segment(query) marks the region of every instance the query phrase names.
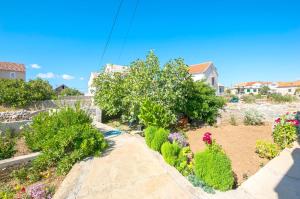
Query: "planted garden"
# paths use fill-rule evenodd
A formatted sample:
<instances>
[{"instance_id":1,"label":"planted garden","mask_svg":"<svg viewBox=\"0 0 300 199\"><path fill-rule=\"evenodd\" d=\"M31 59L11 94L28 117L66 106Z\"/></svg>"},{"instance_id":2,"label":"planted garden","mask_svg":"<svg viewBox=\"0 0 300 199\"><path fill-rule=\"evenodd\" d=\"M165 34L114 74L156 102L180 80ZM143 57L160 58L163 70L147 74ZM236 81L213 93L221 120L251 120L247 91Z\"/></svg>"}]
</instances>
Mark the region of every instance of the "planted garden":
<instances>
[{"instance_id":1,"label":"planted garden","mask_svg":"<svg viewBox=\"0 0 300 199\"><path fill-rule=\"evenodd\" d=\"M33 118L32 124L25 129L23 134L28 148L32 151L38 151L42 154L28 164L22 165L12 171L7 178L1 178L0 185L0 198L51 198L59 184L75 163L87 157L94 156L99 156L106 149L107 145L103 135L93 126L91 118L82 110L77 106L75 109L71 108L66 108L58 110L54 110L47 112L43 112ZM11 156L14 150L7 138L4 138L0 141L6 143L4 149L1 148L1 153L6 154L5 158Z\"/></svg>"}]
</instances>

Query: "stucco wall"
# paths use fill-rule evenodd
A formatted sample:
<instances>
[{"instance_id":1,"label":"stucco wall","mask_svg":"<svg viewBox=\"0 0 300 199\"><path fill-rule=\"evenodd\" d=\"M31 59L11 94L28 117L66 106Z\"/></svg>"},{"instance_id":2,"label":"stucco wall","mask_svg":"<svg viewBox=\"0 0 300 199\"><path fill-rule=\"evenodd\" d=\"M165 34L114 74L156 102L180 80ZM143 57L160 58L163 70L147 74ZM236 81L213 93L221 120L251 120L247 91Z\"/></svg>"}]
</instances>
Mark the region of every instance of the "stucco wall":
<instances>
[{"instance_id":1,"label":"stucco wall","mask_svg":"<svg viewBox=\"0 0 300 199\"><path fill-rule=\"evenodd\" d=\"M12 74L12 71L0 71L0 78L11 79L12 79L10 75L11 72ZM25 80L25 73L19 72L14 72L15 74L15 79L21 79Z\"/></svg>"}]
</instances>

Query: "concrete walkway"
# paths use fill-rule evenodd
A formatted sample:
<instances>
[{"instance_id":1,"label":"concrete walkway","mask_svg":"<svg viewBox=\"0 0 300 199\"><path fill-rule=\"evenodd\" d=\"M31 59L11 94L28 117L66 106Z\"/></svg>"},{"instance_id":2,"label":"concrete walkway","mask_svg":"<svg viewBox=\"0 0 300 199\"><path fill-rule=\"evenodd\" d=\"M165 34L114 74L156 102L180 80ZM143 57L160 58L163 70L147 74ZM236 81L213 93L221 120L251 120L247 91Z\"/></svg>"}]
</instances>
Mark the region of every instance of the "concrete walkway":
<instances>
[{"instance_id":1,"label":"concrete walkway","mask_svg":"<svg viewBox=\"0 0 300 199\"><path fill-rule=\"evenodd\" d=\"M151 198L174 199L178 198L183 199L249 199L299 199L300 195L299 191L300 187L300 149L299 144L292 149L286 149L276 158L271 161L257 173L251 177L236 190L224 192L218 192L215 194L208 194L202 191L202 189L193 187L176 169L166 164L160 154L149 149L146 145L142 137L123 134L108 140L111 146L106 152L103 157L95 158L83 161L75 165L67 176L54 196L55 199L84 199L102 199L100 198L111 199L115 198L130 199ZM103 131L114 129L101 123L95 123L96 126Z\"/></svg>"}]
</instances>

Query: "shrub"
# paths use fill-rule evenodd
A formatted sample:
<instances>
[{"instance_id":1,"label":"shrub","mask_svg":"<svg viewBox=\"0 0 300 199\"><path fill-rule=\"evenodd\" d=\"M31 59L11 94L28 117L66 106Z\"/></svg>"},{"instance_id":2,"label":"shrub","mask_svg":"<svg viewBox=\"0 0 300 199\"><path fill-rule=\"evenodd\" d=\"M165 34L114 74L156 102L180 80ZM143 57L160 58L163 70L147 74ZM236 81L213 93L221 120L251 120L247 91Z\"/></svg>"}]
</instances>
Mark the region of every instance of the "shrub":
<instances>
[{"instance_id":1,"label":"shrub","mask_svg":"<svg viewBox=\"0 0 300 199\"><path fill-rule=\"evenodd\" d=\"M188 143L185 137L182 133L174 132L176 133L173 133L169 134L168 138L171 143L175 143L174 142L178 143L180 147L184 147L188 146Z\"/></svg>"},{"instance_id":2,"label":"shrub","mask_svg":"<svg viewBox=\"0 0 300 199\"><path fill-rule=\"evenodd\" d=\"M280 150L280 149L277 144L272 143L267 141L262 140L258 140L257 142L256 140L256 153L258 153L259 157L264 158L271 159L275 157L279 154Z\"/></svg>"},{"instance_id":3,"label":"shrub","mask_svg":"<svg viewBox=\"0 0 300 199\"><path fill-rule=\"evenodd\" d=\"M43 171L51 167L57 167L57 174L66 174L76 162L90 156L99 156L103 150L107 147L107 143L104 139L104 136L97 129L92 126L90 117L78 107L76 109L66 108L59 111L47 113L42 113L35 117L32 124L25 134L26 140L32 150L41 150L42 154L36 159L32 163L34 170Z\"/></svg>"},{"instance_id":4,"label":"shrub","mask_svg":"<svg viewBox=\"0 0 300 199\"><path fill-rule=\"evenodd\" d=\"M229 123L234 126L237 126L237 122L235 116L234 115L230 115L230 119Z\"/></svg>"},{"instance_id":5,"label":"shrub","mask_svg":"<svg viewBox=\"0 0 300 199\"><path fill-rule=\"evenodd\" d=\"M290 95L284 95L277 93L273 93L268 95L268 99L274 102L278 103L291 102L296 100L296 98L294 96Z\"/></svg>"},{"instance_id":6,"label":"shrub","mask_svg":"<svg viewBox=\"0 0 300 199\"><path fill-rule=\"evenodd\" d=\"M285 122L279 123L281 124L276 125L273 131L272 135L275 143L278 144L283 150L285 147L289 147L297 138L297 130L295 126L293 124Z\"/></svg>"},{"instance_id":7,"label":"shrub","mask_svg":"<svg viewBox=\"0 0 300 199\"><path fill-rule=\"evenodd\" d=\"M52 139L58 132L60 129L80 124L82 125L86 124L90 124L93 120L78 106L74 109L69 107L59 110L52 110L48 112L42 112L33 118L33 121L29 128L25 129L24 132L26 143L29 148L34 151L40 151L48 139Z\"/></svg>"},{"instance_id":8,"label":"shrub","mask_svg":"<svg viewBox=\"0 0 300 199\"><path fill-rule=\"evenodd\" d=\"M0 160L10 158L16 153L15 144L16 146L15 139L12 137L11 132L8 131L3 135L2 136L0 132Z\"/></svg>"},{"instance_id":9,"label":"shrub","mask_svg":"<svg viewBox=\"0 0 300 199\"><path fill-rule=\"evenodd\" d=\"M214 188L219 190L224 191L231 189L233 187L234 181L233 173L231 167L231 162L224 152L220 151L216 152L211 150L208 148L203 152L197 153L195 156L195 174L198 179L202 180L210 186Z\"/></svg>"},{"instance_id":10,"label":"shrub","mask_svg":"<svg viewBox=\"0 0 300 199\"><path fill-rule=\"evenodd\" d=\"M175 166L177 162L178 154L179 156L180 149L179 145L176 143L171 144L170 142L166 142L162 145L161 149L162 155L165 161L172 166Z\"/></svg>"},{"instance_id":11,"label":"shrub","mask_svg":"<svg viewBox=\"0 0 300 199\"><path fill-rule=\"evenodd\" d=\"M156 132L158 129L159 128L152 126L150 126L146 128L144 132L145 132L145 140L147 145L151 148L151 143L154 137Z\"/></svg>"},{"instance_id":12,"label":"shrub","mask_svg":"<svg viewBox=\"0 0 300 199\"><path fill-rule=\"evenodd\" d=\"M257 98L253 95L244 95L240 98L244 101L242 102L249 103L255 103L256 99Z\"/></svg>"},{"instance_id":13,"label":"shrub","mask_svg":"<svg viewBox=\"0 0 300 199\"><path fill-rule=\"evenodd\" d=\"M191 151L190 147L183 147L182 149L181 147L180 153L179 153L176 165L176 169L184 176L189 176L187 175L193 174L194 166L194 161L192 160L193 156L192 152Z\"/></svg>"},{"instance_id":14,"label":"shrub","mask_svg":"<svg viewBox=\"0 0 300 199\"><path fill-rule=\"evenodd\" d=\"M193 186L202 188L205 192L210 193L215 193L214 189L206 184L205 182L197 178L195 175L191 174L192 175L188 175L187 178L190 181Z\"/></svg>"},{"instance_id":15,"label":"shrub","mask_svg":"<svg viewBox=\"0 0 300 199\"><path fill-rule=\"evenodd\" d=\"M247 125L260 125L264 124L263 119L264 119L263 115L258 112L259 111L254 110L250 110L245 112L244 120L244 124Z\"/></svg>"},{"instance_id":16,"label":"shrub","mask_svg":"<svg viewBox=\"0 0 300 199\"><path fill-rule=\"evenodd\" d=\"M156 151L161 152L161 147L165 141L166 142L168 139L169 131L162 128L159 128L155 133L154 137L151 142L151 149L152 149Z\"/></svg>"},{"instance_id":17,"label":"shrub","mask_svg":"<svg viewBox=\"0 0 300 199\"><path fill-rule=\"evenodd\" d=\"M144 101L140 109L140 113L138 116L140 122L146 126L155 126L165 128L169 126L170 124L174 124L176 120L176 118L172 112L164 106L158 103L151 102L150 100L145 100L147 101Z\"/></svg>"},{"instance_id":18,"label":"shrub","mask_svg":"<svg viewBox=\"0 0 300 199\"><path fill-rule=\"evenodd\" d=\"M74 88L66 88L60 91L62 92L56 94L59 94L57 95L64 96L78 96L83 95L80 91Z\"/></svg>"}]
</instances>

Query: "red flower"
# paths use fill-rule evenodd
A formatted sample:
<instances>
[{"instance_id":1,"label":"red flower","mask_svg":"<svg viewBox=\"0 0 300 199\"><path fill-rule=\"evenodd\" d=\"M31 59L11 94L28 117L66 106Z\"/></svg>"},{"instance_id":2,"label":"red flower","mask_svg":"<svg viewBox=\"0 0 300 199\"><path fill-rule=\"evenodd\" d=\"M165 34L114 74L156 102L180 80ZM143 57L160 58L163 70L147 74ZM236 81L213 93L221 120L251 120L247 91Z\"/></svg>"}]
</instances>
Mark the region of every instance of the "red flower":
<instances>
[{"instance_id":1,"label":"red flower","mask_svg":"<svg viewBox=\"0 0 300 199\"><path fill-rule=\"evenodd\" d=\"M202 140L207 144L212 144L211 133L208 132L207 131L204 135Z\"/></svg>"},{"instance_id":2,"label":"red flower","mask_svg":"<svg viewBox=\"0 0 300 199\"><path fill-rule=\"evenodd\" d=\"M21 192L25 193L26 191L25 187L22 187Z\"/></svg>"},{"instance_id":3,"label":"red flower","mask_svg":"<svg viewBox=\"0 0 300 199\"><path fill-rule=\"evenodd\" d=\"M282 118L277 118L275 121L275 123L280 123L281 119Z\"/></svg>"}]
</instances>

